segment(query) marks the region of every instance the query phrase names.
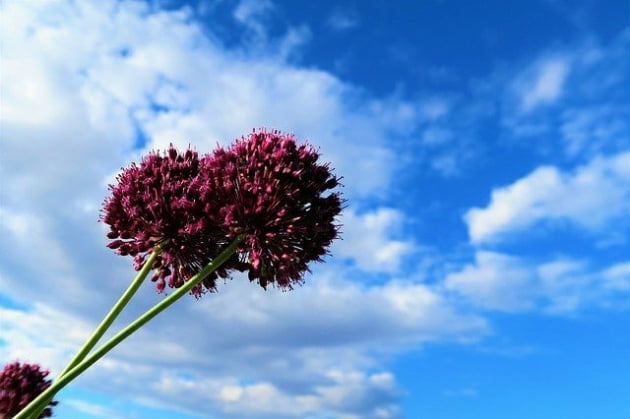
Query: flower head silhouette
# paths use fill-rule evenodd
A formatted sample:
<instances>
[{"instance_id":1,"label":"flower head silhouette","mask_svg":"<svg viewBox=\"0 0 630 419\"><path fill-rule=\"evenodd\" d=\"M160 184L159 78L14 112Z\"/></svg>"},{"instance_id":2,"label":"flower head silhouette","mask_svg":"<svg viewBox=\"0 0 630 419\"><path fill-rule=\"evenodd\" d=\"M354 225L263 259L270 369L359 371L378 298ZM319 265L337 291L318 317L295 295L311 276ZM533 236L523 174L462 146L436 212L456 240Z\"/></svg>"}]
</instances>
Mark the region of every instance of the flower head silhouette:
<instances>
[{"instance_id":1,"label":"flower head silhouette","mask_svg":"<svg viewBox=\"0 0 630 419\"><path fill-rule=\"evenodd\" d=\"M36 364L21 363L17 361L6 365L0 375L0 418L9 418L15 415L31 401L51 385L51 380L45 379L49 373ZM42 412L39 417L43 418L52 416L52 408L58 403L52 400Z\"/></svg>"}]
</instances>

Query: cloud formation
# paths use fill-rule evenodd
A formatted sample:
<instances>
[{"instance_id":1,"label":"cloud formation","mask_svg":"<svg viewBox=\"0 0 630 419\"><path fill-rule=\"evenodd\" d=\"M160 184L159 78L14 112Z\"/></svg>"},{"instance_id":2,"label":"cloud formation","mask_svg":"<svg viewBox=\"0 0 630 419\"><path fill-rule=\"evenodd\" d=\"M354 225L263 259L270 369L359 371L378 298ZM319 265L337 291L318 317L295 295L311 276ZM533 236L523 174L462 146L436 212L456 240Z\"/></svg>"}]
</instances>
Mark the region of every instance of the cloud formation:
<instances>
[{"instance_id":1,"label":"cloud formation","mask_svg":"<svg viewBox=\"0 0 630 419\"><path fill-rule=\"evenodd\" d=\"M609 154L622 152L630 146L629 122L630 118L630 95L626 87L630 81L630 64L626 57L630 42L630 30L625 30L605 44L589 39L562 46L555 46L533 56L529 62L523 62L520 68L497 77L496 84L506 91L502 103L502 123L508 133L524 140L536 140L540 150L545 153L558 149L569 159L581 161L599 153ZM557 138L561 141L549 141Z\"/></svg>"},{"instance_id":2,"label":"cloud formation","mask_svg":"<svg viewBox=\"0 0 630 419\"><path fill-rule=\"evenodd\" d=\"M561 96L564 83L570 70L570 66L566 59L555 57L546 60L538 64L529 77L525 77L517 83L517 89L521 97L521 107L524 112L529 112L539 106L553 102Z\"/></svg>"},{"instance_id":3,"label":"cloud formation","mask_svg":"<svg viewBox=\"0 0 630 419\"><path fill-rule=\"evenodd\" d=\"M359 269L370 272L385 272L396 273L400 268L404 258L412 253L417 246L410 239L404 240L394 238L403 231L404 215L398 210L383 207L375 211L362 214L358 214L351 208L347 209L342 216L340 222L342 226L342 240L334 245L333 250L338 257L353 259Z\"/></svg>"},{"instance_id":4,"label":"cloud formation","mask_svg":"<svg viewBox=\"0 0 630 419\"><path fill-rule=\"evenodd\" d=\"M376 98L324 71L302 68L290 62L286 48L295 48L296 43L265 41L263 26L250 29L258 34L254 42L265 42L264 54L247 50L226 50L206 36L189 9L162 11L138 2L73 3L59 0L42 4L12 2L2 5L3 71L3 152L0 158L1 194L2 234L9 238L1 244L2 293L29 306L25 309L3 308L3 335L12 337L0 347L2 360L17 356L35 359L58 372L69 355L123 289L133 273L128 263L104 250L104 227L96 222L106 187L118 169L151 149L194 144L202 153L259 125L283 129L312 140L347 182L346 196L359 202L385 197L396 167L388 138L412 119L401 100ZM380 286L362 286L346 278L358 275L338 264L333 272L319 267L306 286L288 294L256 291L239 277L202 302L185 301L116 350L84 378L81 385L142 403L189 411L191 406L207 406L225 417L291 417L324 414L351 417L397 418L401 391L378 353L399 351L428 342L475 340L489 331L484 318L460 312L430 286L386 280ZM347 226L357 247L339 246L340 253L362 271L393 273L415 245L397 234L404 215L398 210L378 207L361 215L348 211ZM131 312L123 314L120 325L161 297L142 289ZM245 1L235 11L236 22L266 13L268 8L254 9ZM97 406L73 403L77 409L97 411ZM296 33L287 27L286 40Z\"/></svg>"},{"instance_id":5,"label":"cloud formation","mask_svg":"<svg viewBox=\"0 0 630 419\"><path fill-rule=\"evenodd\" d=\"M289 417L306 416L310 414L346 414L350 417L397 417L397 403L402 394L394 378L377 360L373 353L388 353L431 341L476 340L489 332L488 324L480 317L460 314L435 291L421 284L391 283L380 286L368 287L340 279L337 269L319 273L317 280L288 294L274 290L266 292L253 286L244 278L238 278L220 287L219 293L197 301L183 301L148 327L119 347L81 379L93 389L123 395L150 405L166 400L163 406L192 412L189 406L207 406L226 417L266 417L273 414ZM84 322L50 307L40 305L31 310L3 309L3 335L11 338L0 349L1 358L21 357L41 359L57 372L88 330ZM388 411L390 415L378 416L380 411Z\"/></svg>"},{"instance_id":6,"label":"cloud formation","mask_svg":"<svg viewBox=\"0 0 630 419\"><path fill-rule=\"evenodd\" d=\"M467 225L471 243L493 242L508 237L508 233L521 232L529 228L540 228L542 224L566 221L595 234L602 233L609 228L613 222L630 214L630 153L626 152L609 157L599 157L573 171L565 172L553 166L540 167L512 184L492 191L490 203L484 208L473 208L467 211L464 218Z\"/></svg>"},{"instance_id":7,"label":"cloud formation","mask_svg":"<svg viewBox=\"0 0 630 419\"><path fill-rule=\"evenodd\" d=\"M566 314L573 313L585 307L625 307L622 295L628 296L630 275L628 262L621 262L601 269L593 268L590 261L559 257L551 258L541 261L490 251L476 251L474 261L447 275L444 283L445 289L464 299L468 303L483 309L510 312L538 311L550 314Z\"/></svg>"},{"instance_id":8,"label":"cloud formation","mask_svg":"<svg viewBox=\"0 0 630 419\"><path fill-rule=\"evenodd\" d=\"M351 10L336 8L331 12L326 21L327 26L334 31L338 31L339 32L349 30L355 28L360 24L358 15L355 10Z\"/></svg>"}]
</instances>

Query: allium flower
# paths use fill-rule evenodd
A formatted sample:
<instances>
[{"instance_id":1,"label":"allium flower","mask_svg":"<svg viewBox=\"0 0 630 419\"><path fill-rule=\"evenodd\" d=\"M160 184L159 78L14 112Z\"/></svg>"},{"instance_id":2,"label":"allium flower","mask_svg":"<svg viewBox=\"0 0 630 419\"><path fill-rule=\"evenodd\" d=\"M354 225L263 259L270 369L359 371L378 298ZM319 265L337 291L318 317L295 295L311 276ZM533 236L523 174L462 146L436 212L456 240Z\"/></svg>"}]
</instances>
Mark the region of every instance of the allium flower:
<instances>
[{"instance_id":1,"label":"allium flower","mask_svg":"<svg viewBox=\"0 0 630 419\"><path fill-rule=\"evenodd\" d=\"M157 244L163 247L153 266L155 270L152 279L156 284L158 292L162 292L166 286L179 287L208 263L227 245L227 239L220 225L212 226L204 211L214 205L212 195L208 196L209 202L200 201L200 195L193 181L199 174L199 160L197 152L188 149L182 155L171 145L165 155L154 152L145 157L139 165L132 164L117 177L117 186L110 185L111 195L104 203L101 220L111 227L107 237L113 240L107 246L117 250L117 254L134 256L136 270L140 270L144 261ZM197 297L207 290L214 291L216 276L227 277L227 267L237 265L237 258L235 254L231 265L227 263L207 277L191 291Z\"/></svg>"},{"instance_id":2,"label":"allium flower","mask_svg":"<svg viewBox=\"0 0 630 419\"><path fill-rule=\"evenodd\" d=\"M249 279L258 281L264 289L268 283L276 283L279 287L291 289L294 283L300 283L310 261L319 261L327 252L327 248L338 235L338 227L334 222L334 217L340 213L342 203L339 193L325 194L339 184L339 179L332 175L329 164L318 164L319 154L309 145L297 145L293 136L274 131L259 130L240 140L227 149L220 148L201 159L202 175L198 180L205 212L214 215L216 222L222 222L230 239L244 234L243 244L239 250L249 272Z\"/></svg>"},{"instance_id":3,"label":"allium flower","mask_svg":"<svg viewBox=\"0 0 630 419\"><path fill-rule=\"evenodd\" d=\"M21 364L17 361L6 365L0 375L0 418L11 418L23 408L51 385L51 380L45 379L49 372L41 369L39 365L33 364ZM52 416L52 406L58 405L56 401L51 401L48 406L44 409L39 417L43 418Z\"/></svg>"}]
</instances>

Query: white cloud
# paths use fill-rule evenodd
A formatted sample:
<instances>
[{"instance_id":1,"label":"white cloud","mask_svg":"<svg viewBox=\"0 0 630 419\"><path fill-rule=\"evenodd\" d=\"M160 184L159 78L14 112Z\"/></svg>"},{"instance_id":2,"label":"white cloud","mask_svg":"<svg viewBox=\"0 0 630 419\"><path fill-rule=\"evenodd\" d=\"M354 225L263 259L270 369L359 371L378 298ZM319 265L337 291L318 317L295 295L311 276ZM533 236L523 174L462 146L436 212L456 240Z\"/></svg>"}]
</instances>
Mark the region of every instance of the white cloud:
<instances>
[{"instance_id":1,"label":"white cloud","mask_svg":"<svg viewBox=\"0 0 630 419\"><path fill-rule=\"evenodd\" d=\"M616 264L606 269L603 273L604 283L604 287L609 290L615 291L630 292L630 262Z\"/></svg>"},{"instance_id":2,"label":"white cloud","mask_svg":"<svg viewBox=\"0 0 630 419\"><path fill-rule=\"evenodd\" d=\"M148 139L147 148L162 147L173 141L176 145L195 144L201 150L212 149L218 140L229 141L261 125L289 130L320 145L325 159L330 159L353 187L349 192L365 195L386 191L394 166L392 154L385 140L398 121L387 122L386 114L375 118L371 107L357 106L351 98L359 93L329 73L294 67L282 61L283 49L296 45L290 30L285 43L268 53L270 58L224 53L208 40L196 24L190 22L185 12L148 14L139 4L125 4L108 13L108 7L95 8L83 3L75 9L62 2L57 2L68 18L50 26L43 10L14 3L6 5L2 15L6 21L3 54L3 129L10 140L3 149L8 161L22 164L19 155L56 160L56 165L41 165L42 170L49 168L49 178L58 179L63 169L74 177L74 166L63 162L69 150L93 161L82 166L107 165L112 170L126 162L120 152L133 146L135 130L140 130ZM34 84L37 95L23 95ZM156 114L153 107L157 103L164 109ZM12 164L5 171L19 172ZM36 127L42 128L41 134L33 134ZM84 177L86 184L94 180ZM36 25L32 34L29 25Z\"/></svg>"},{"instance_id":3,"label":"white cloud","mask_svg":"<svg viewBox=\"0 0 630 419\"><path fill-rule=\"evenodd\" d=\"M244 25L251 24L251 22L264 16L275 7L270 0L241 0L234 10L233 15L236 20Z\"/></svg>"},{"instance_id":4,"label":"white cloud","mask_svg":"<svg viewBox=\"0 0 630 419\"><path fill-rule=\"evenodd\" d=\"M373 211L358 215L353 209L349 208L343 212L340 222L342 226L342 240L334 245L333 252L339 257L352 259L361 270L376 272L396 272L400 269L403 259L414 251L417 247L411 240L395 239L403 229L404 216L401 212L391 208L379 208Z\"/></svg>"},{"instance_id":5,"label":"white cloud","mask_svg":"<svg viewBox=\"0 0 630 419\"><path fill-rule=\"evenodd\" d=\"M531 272L515 258L494 252L477 252L475 256L475 263L465 266L462 270L448 275L444 284L447 290L454 291L466 297L476 305L489 309L508 311L519 311L531 309L535 295L531 285Z\"/></svg>"},{"instance_id":6,"label":"white cloud","mask_svg":"<svg viewBox=\"0 0 630 419\"><path fill-rule=\"evenodd\" d=\"M141 404L190 412L192 406L203 406L226 417L304 417L328 414L342 417L397 417L397 403L402 393L393 376L380 363L374 353L383 352L390 353L426 342L450 340L465 341L476 340L488 332L488 325L479 317L459 314L434 290L422 284L390 283L381 286L367 287L340 279L339 271L332 269L308 280L310 285L286 293L275 290L264 291L244 278L238 278L220 287L219 294L206 296L199 301L187 297L114 350L81 377L80 384L95 391L127 398ZM8 339L0 349L0 359L10 359L16 354L52 367L56 373L90 330L83 321L46 306L39 305L29 311L2 309L2 336ZM159 297L141 297L130 311L137 311Z\"/></svg>"},{"instance_id":7,"label":"white cloud","mask_svg":"<svg viewBox=\"0 0 630 419\"><path fill-rule=\"evenodd\" d=\"M395 403L398 391L392 376L387 373L366 374L358 372L346 372L335 370L325 371L326 384L317 386L311 395L300 394L299 390L290 395L268 382L259 382L236 384L215 379L187 379L164 376L152 389L176 399L183 398L194 406L207 406L218 399L225 403L221 417L248 417L253 416L267 418L279 417L283 418L298 417L316 418L337 417L350 419L369 418L399 418L399 410ZM365 410L366 405L373 406Z\"/></svg>"},{"instance_id":8,"label":"white cloud","mask_svg":"<svg viewBox=\"0 0 630 419\"><path fill-rule=\"evenodd\" d=\"M595 154L603 149L615 149L622 150L630 145L630 105L624 105L614 106L608 105L588 106L567 109L562 114L562 122L560 130L565 146L564 150L567 155L573 157L583 153L589 155Z\"/></svg>"},{"instance_id":9,"label":"white cloud","mask_svg":"<svg viewBox=\"0 0 630 419\"><path fill-rule=\"evenodd\" d=\"M403 103L387 97L386 106L371 98L367 106L356 106L357 90L326 72L299 68L282 61L272 50L265 57L223 51L207 37L186 11L151 12L145 4L136 2L91 4L56 1L38 7L35 3L11 2L3 5L2 18L3 110L0 114L4 138L0 160L2 232L12 239L1 242L2 266L13 268L5 274L3 291L15 297L38 299L47 302L73 300L68 309L94 310L109 303L101 298L93 307L88 302L105 289L114 294L121 286L121 281L84 281L99 271L116 270L115 278L126 278L128 265L102 250L104 230L96 222L107 183L118 169L149 149L166 147L171 142L183 147L191 143L202 152L212 150L218 141L227 142L261 125L288 130L320 147L323 160L330 160L348 185L343 191L348 199L360 199L386 194L395 165L387 140L389 131L399 123L399 117L388 118L386 109L407 108ZM137 131L142 132L147 142L143 150L134 150ZM387 249L395 258L402 245L394 243ZM38 255L39 264L28 263L33 254ZM67 287L49 286L61 280ZM90 266L83 266L80 260L91 260ZM28 281L13 278L29 274ZM155 113L155 104L163 110ZM49 287L45 294L37 291Z\"/></svg>"},{"instance_id":10,"label":"white cloud","mask_svg":"<svg viewBox=\"0 0 630 419\"><path fill-rule=\"evenodd\" d=\"M32 309L26 310L12 309L0 307L0 337L0 359L6 361L19 360L23 362L38 363L51 372L51 378L60 372L70 358L74 350L78 349L91 330L88 323L52 307L36 303Z\"/></svg>"},{"instance_id":11,"label":"white cloud","mask_svg":"<svg viewBox=\"0 0 630 419\"><path fill-rule=\"evenodd\" d=\"M509 312L532 311L540 311L550 314L570 314L589 306L623 306L617 300L620 292L630 291L628 280L630 268L627 263L619 263L603 269L593 269L586 261L559 257L544 261L530 260L497 252L477 251L473 262L446 276L444 283L445 289L464 299L472 305L485 309Z\"/></svg>"},{"instance_id":12,"label":"white cloud","mask_svg":"<svg viewBox=\"0 0 630 419\"><path fill-rule=\"evenodd\" d=\"M529 69L516 83L516 88L521 97L521 107L526 112L530 111L539 106L551 103L555 101L561 96L564 83L568 75L570 68L569 63L565 58L553 57L536 64L535 69Z\"/></svg>"},{"instance_id":13,"label":"white cloud","mask_svg":"<svg viewBox=\"0 0 630 419\"><path fill-rule=\"evenodd\" d=\"M531 285L541 293L546 299L544 310L551 313L568 313L573 312L585 305L599 299L605 299L597 289L596 275L588 271L586 263L574 260L558 259L538 265L535 269L535 282Z\"/></svg>"},{"instance_id":14,"label":"white cloud","mask_svg":"<svg viewBox=\"0 0 630 419\"><path fill-rule=\"evenodd\" d=\"M561 171L555 167L541 167L510 185L492 191L491 200L487 207L470 209L465 215L470 239L474 244L501 240L510 233L520 232L546 221L550 222L567 221L594 233L605 233L613 221L630 214L630 153L626 152L609 157L596 158L587 164L569 173Z\"/></svg>"},{"instance_id":15,"label":"white cloud","mask_svg":"<svg viewBox=\"0 0 630 419\"><path fill-rule=\"evenodd\" d=\"M508 79L508 91L501 105L502 125L508 129L503 139L508 141L525 140L546 156L559 151L571 160L589 158L597 154L605 154L627 150L630 145L630 98L626 87L630 81L630 64L627 55L630 39L625 31L603 43L590 40L576 44L553 48L536 56L524 69L517 67L507 74L500 72L495 76L496 80L489 82L484 91L488 96L485 102L492 103L497 91L505 88L505 79Z\"/></svg>"}]
</instances>

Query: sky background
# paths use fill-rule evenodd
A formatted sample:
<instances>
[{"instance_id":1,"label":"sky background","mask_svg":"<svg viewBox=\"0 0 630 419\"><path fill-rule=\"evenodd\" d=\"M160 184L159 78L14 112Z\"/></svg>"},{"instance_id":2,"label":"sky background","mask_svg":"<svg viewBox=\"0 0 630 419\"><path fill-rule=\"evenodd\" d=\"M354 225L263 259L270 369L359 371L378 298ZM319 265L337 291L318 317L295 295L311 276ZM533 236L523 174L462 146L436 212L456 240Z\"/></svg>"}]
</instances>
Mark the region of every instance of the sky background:
<instances>
[{"instance_id":1,"label":"sky background","mask_svg":"<svg viewBox=\"0 0 630 419\"><path fill-rule=\"evenodd\" d=\"M627 0L333 1L224 0L220 1L120 1L6 0L0 6L0 235L0 363L18 360L39 363L58 373L134 276L130 261L106 249L105 226L98 222L101 204L118 171L151 150L192 145L203 154L259 127L276 128L316 145L344 179L347 207L341 218L343 240L336 242L326 263L315 265L304 286L289 292L261 289L240 276L221 284L216 294L184 299L129 339L58 395L57 418L257 418L412 418L589 418L630 419L630 4ZM113 328L118 329L163 297L148 283Z\"/></svg>"}]
</instances>

